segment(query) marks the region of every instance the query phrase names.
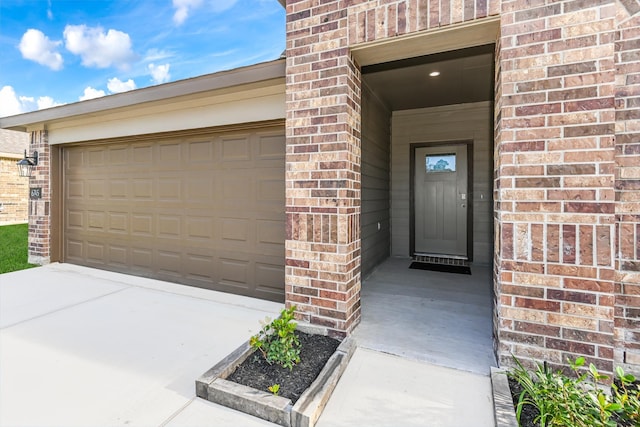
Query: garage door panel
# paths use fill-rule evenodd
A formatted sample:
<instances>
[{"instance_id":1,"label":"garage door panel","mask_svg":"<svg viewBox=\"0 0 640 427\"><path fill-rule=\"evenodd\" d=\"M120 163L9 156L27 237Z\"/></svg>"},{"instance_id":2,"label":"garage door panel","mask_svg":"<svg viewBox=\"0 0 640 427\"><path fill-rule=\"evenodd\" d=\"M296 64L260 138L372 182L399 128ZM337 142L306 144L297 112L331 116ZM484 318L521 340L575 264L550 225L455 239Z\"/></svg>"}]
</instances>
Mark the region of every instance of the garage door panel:
<instances>
[{"instance_id":1,"label":"garage door panel","mask_svg":"<svg viewBox=\"0 0 640 427\"><path fill-rule=\"evenodd\" d=\"M185 220L186 224L186 237L190 240L194 239L198 240L202 239L209 240L214 238L214 230L215 228L214 221L212 218L204 216L186 216Z\"/></svg>"},{"instance_id":2,"label":"garage door panel","mask_svg":"<svg viewBox=\"0 0 640 427\"><path fill-rule=\"evenodd\" d=\"M116 145L109 147L108 151L109 161L109 165L114 166L122 165L126 165L128 161L129 155L129 150L127 145Z\"/></svg>"},{"instance_id":3,"label":"garage door panel","mask_svg":"<svg viewBox=\"0 0 640 427\"><path fill-rule=\"evenodd\" d=\"M88 197L92 199L104 199L106 195L106 184L104 179L91 179L86 181L87 193Z\"/></svg>"},{"instance_id":4,"label":"garage door panel","mask_svg":"<svg viewBox=\"0 0 640 427\"><path fill-rule=\"evenodd\" d=\"M82 168L84 165L84 157L85 153L84 150L75 150L73 151L69 151L65 152L66 156L63 156L66 168L68 169L73 169Z\"/></svg>"},{"instance_id":5,"label":"garage door panel","mask_svg":"<svg viewBox=\"0 0 640 427\"><path fill-rule=\"evenodd\" d=\"M251 158L250 145L249 136L237 136L235 137L225 137L221 138L222 148L222 157L221 159L222 163L228 163L223 166L229 168L236 167L242 167L237 163L248 162Z\"/></svg>"},{"instance_id":6,"label":"garage door panel","mask_svg":"<svg viewBox=\"0 0 640 427\"><path fill-rule=\"evenodd\" d=\"M128 251L127 247L123 246L115 245L109 245L108 252L109 258L108 263L116 267L119 266L124 269L127 265L128 255Z\"/></svg>"},{"instance_id":7,"label":"garage door panel","mask_svg":"<svg viewBox=\"0 0 640 427\"><path fill-rule=\"evenodd\" d=\"M214 149L212 141L192 141L188 142L187 155L187 161L191 164L206 164L212 162Z\"/></svg>"},{"instance_id":8,"label":"garage door panel","mask_svg":"<svg viewBox=\"0 0 640 427\"><path fill-rule=\"evenodd\" d=\"M64 148L64 248L66 261L90 266L177 282L200 287L281 301L284 297L284 240L285 236L284 205L285 201L284 168L285 140L282 127L266 130L180 137L155 137L149 140L87 146L78 145Z\"/></svg>"},{"instance_id":9,"label":"garage door panel","mask_svg":"<svg viewBox=\"0 0 640 427\"><path fill-rule=\"evenodd\" d=\"M162 170L181 170L182 154L182 145L178 142L172 142L170 143L162 143L158 144L158 159L156 165L157 169Z\"/></svg>"},{"instance_id":10,"label":"garage door panel","mask_svg":"<svg viewBox=\"0 0 640 427\"><path fill-rule=\"evenodd\" d=\"M162 275L168 275L175 278L179 278L182 277L182 255L179 251L157 250L157 259L159 268L158 272Z\"/></svg>"},{"instance_id":11,"label":"garage door panel","mask_svg":"<svg viewBox=\"0 0 640 427\"><path fill-rule=\"evenodd\" d=\"M281 284L284 280L284 270L279 265L256 262L255 265L256 291L269 294L276 293L280 291Z\"/></svg>"},{"instance_id":12,"label":"garage door panel","mask_svg":"<svg viewBox=\"0 0 640 427\"><path fill-rule=\"evenodd\" d=\"M131 221L131 234L135 237L153 237L153 230L154 216L150 214L142 213L137 212L132 214Z\"/></svg>"},{"instance_id":13,"label":"garage door panel","mask_svg":"<svg viewBox=\"0 0 640 427\"><path fill-rule=\"evenodd\" d=\"M223 241L234 242L246 242L248 238L248 230L251 225L248 219L244 219L235 217L228 218L222 218L220 222L221 224L221 236Z\"/></svg>"},{"instance_id":14,"label":"garage door panel","mask_svg":"<svg viewBox=\"0 0 640 427\"><path fill-rule=\"evenodd\" d=\"M109 182L109 198L112 200L127 200L128 196L128 192L129 184L128 180L118 179L110 179Z\"/></svg>"},{"instance_id":15,"label":"garage door panel","mask_svg":"<svg viewBox=\"0 0 640 427\"><path fill-rule=\"evenodd\" d=\"M181 191L182 180L180 176L172 176L174 177L161 178L158 182L158 201L175 202L181 202L181 198L182 190Z\"/></svg>"},{"instance_id":16,"label":"garage door panel","mask_svg":"<svg viewBox=\"0 0 640 427\"><path fill-rule=\"evenodd\" d=\"M105 162L105 152L102 148L97 150L89 150L87 154L88 164L91 167L95 167L104 166Z\"/></svg>"},{"instance_id":17,"label":"garage door panel","mask_svg":"<svg viewBox=\"0 0 640 427\"><path fill-rule=\"evenodd\" d=\"M92 242L87 242L87 254L86 256L88 261L93 263L100 264L105 264L105 246L103 243L94 241Z\"/></svg>"},{"instance_id":18,"label":"garage door panel","mask_svg":"<svg viewBox=\"0 0 640 427\"><path fill-rule=\"evenodd\" d=\"M220 277L219 279L219 283L225 285L245 288L249 287L248 282L249 276L248 272L249 262L248 260L228 258L220 258L218 265L218 269Z\"/></svg>"},{"instance_id":19,"label":"garage door panel","mask_svg":"<svg viewBox=\"0 0 640 427\"><path fill-rule=\"evenodd\" d=\"M128 234L129 214L126 212L108 212L108 231L111 233L121 234L125 235Z\"/></svg>"},{"instance_id":20,"label":"garage door panel","mask_svg":"<svg viewBox=\"0 0 640 427\"><path fill-rule=\"evenodd\" d=\"M82 199L84 196L84 181L76 179L69 179L66 184L66 194L68 199Z\"/></svg>"},{"instance_id":21,"label":"garage door panel","mask_svg":"<svg viewBox=\"0 0 640 427\"><path fill-rule=\"evenodd\" d=\"M284 160L285 147L285 143L280 135L259 135L258 150L258 155L261 160Z\"/></svg>"},{"instance_id":22,"label":"garage door panel","mask_svg":"<svg viewBox=\"0 0 640 427\"><path fill-rule=\"evenodd\" d=\"M257 242L263 244L273 244L283 246L282 236L284 235L285 231L284 223L280 221L270 220L256 220L257 234Z\"/></svg>"},{"instance_id":23,"label":"garage door panel","mask_svg":"<svg viewBox=\"0 0 640 427\"><path fill-rule=\"evenodd\" d=\"M215 197L215 185L214 181L211 177L211 171L206 171L202 172L198 171L189 174L184 181L185 183L185 190L183 194L185 195L185 202L191 205L203 205L207 206L211 204L211 200Z\"/></svg>"},{"instance_id":24,"label":"garage door panel","mask_svg":"<svg viewBox=\"0 0 640 427\"><path fill-rule=\"evenodd\" d=\"M67 228L72 229L82 229L84 226L84 211L67 210L66 220Z\"/></svg>"},{"instance_id":25,"label":"garage door panel","mask_svg":"<svg viewBox=\"0 0 640 427\"><path fill-rule=\"evenodd\" d=\"M132 247L130 252L131 260L131 265L134 271L143 269L144 273L152 271L153 259L153 250L149 248Z\"/></svg>"},{"instance_id":26,"label":"garage door panel","mask_svg":"<svg viewBox=\"0 0 640 427\"><path fill-rule=\"evenodd\" d=\"M66 254L68 259L75 261L80 262L84 259L83 246L83 242L80 240L74 240L69 238L66 242Z\"/></svg>"},{"instance_id":27,"label":"garage door panel","mask_svg":"<svg viewBox=\"0 0 640 427\"><path fill-rule=\"evenodd\" d=\"M208 283L214 278L212 266L215 264L215 256L204 253L187 253L185 257L185 268L188 277L200 279L205 279Z\"/></svg>"},{"instance_id":28,"label":"garage door panel","mask_svg":"<svg viewBox=\"0 0 640 427\"><path fill-rule=\"evenodd\" d=\"M137 144L132 147L132 159L134 164L141 165L145 164L150 165L153 160L153 150L151 144Z\"/></svg>"},{"instance_id":29,"label":"garage door panel","mask_svg":"<svg viewBox=\"0 0 640 427\"><path fill-rule=\"evenodd\" d=\"M132 178L133 199L144 199L149 200L153 198L153 180L146 178Z\"/></svg>"}]
</instances>

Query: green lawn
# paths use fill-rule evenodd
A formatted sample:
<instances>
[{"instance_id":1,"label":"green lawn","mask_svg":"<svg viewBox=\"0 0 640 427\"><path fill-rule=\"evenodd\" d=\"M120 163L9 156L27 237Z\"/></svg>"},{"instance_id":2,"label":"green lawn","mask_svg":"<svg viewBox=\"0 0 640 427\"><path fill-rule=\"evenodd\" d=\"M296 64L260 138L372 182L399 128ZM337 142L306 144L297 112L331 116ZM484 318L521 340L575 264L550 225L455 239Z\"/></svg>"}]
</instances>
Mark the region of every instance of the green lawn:
<instances>
[{"instance_id":1,"label":"green lawn","mask_svg":"<svg viewBox=\"0 0 640 427\"><path fill-rule=\"evenodd\" d=\"M31 268L36 266L27 262L28 256L28 224L19 224L15 225L0 226L0 273L3 273Z\"/></svg>"}]
</instances>

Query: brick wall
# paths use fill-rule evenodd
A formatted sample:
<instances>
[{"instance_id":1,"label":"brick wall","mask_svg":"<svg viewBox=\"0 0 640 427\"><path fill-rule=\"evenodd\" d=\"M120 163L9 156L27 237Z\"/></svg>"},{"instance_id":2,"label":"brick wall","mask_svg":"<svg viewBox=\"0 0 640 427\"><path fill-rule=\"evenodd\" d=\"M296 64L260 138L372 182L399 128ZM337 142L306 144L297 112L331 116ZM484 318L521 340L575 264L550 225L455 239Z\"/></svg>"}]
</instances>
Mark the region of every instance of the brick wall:
<instances>
[{"instance_id":1,"label":"brick wall","mask_svg":"<svg viewBox=\"0 0 640 427\"><path fill-rule=\"evenodd\" d=\"M345 335L357 325L360 315L360 211L360 161L360 105L361 101L360 72L349 52L349 46L366 41L370 41L474 19L497 13L499 4L496 0L480 0L451 3L447 0L353 1L289 0L287 4L287 104L286 205L287 225L286 258L286 302L297 305L302 320L327 326L333 335Z\"/></svg>"},{"instance_id":2,"label":"brick wall","mask_svg":"<svg viewBox=\"0 0 640 427\"><path fill-rule=\"evenodd\" d=\"M615 183L615 211L617 228L616 261L615 337L616 343L615 362L640 365L640 2L633 0L618 2L617 15L618 29L615 43L616 83L615 101L616 107Z\"/></svg>"},{"instance_id":3,"label":"brick wall","mask_svg":"<svg viewBox=\"0 0 640 427\"><path fill-rule=\"evenodd\" d=\"M496 265L499 270L499 319L500 360L502 364L511 364L510 354L560 364L579 355L584 355L602 370L611 371L613 366L615 202L614 186L615 68L614 60L615 16L615 1L593 1L529 2L504 0L502 4L501 47L501 116L497 138L497 168L496 215L500 242Z\"/></svg>"},{"instance_id":4,"label":"brick wall","mask_svg":"<svg viewBox=\"0 0 640 427\"><path fill-rule=\"evenodd\" d=\"M23 157L21 155L10 157L0 157L0 225L23 223L27 222L28 192L28 178L20 177L15 163Z\"/></svg>"},{"instance_id":5,"label":"brick wall","mask_svg":"<svg viewBox=\"0 0 640 427\"><path fill-rule=\"evenodd\" d=\"M357 218L359 213L360 103L359 71L349 54L350 46L500 14L501 30L496 50L495 175L495 327L501 364L509 364L511 353L525 359L544 359L558 364L582 354L606 371L612 371L614 361L636 363L640 349L637 324L640 283L638 277L640 229L638 223L638 81L638 24L633 16L640 11L638 0L572 0L558 1L488 0L328 1L287 1L287 302L301 305L306 320L327 325L343 334L357 323L359 290L359 240Z\"/></svg>"},{"instance_id":6,"label":"brick wall","mask_svg":"<svg viewBox=\"0 0 640 427\"><path fill-rule=\"evenodd\" d=\"M29 262L33 264L46 264L50 262L51 246L51 221L50 202L51 198L50 147L48 143L48 138L47 131L33 131L30 135L30 142L28 152L38 151L39 156L38 165L34 170L29 182L30 187L38 187L42 188L42 198L38 200L29 200Z\"/></svg>"},{"instance_id":7,"label":"brick wall","mask_svg":"<svg viewBox=\"0 0 640 427\"><path fill-rule=\"evenodd\" d=\"M356 325L360 316L360 114L360 72L347 53L347 32L345 14L338 9L338 2L290 2L287 7L287 93L286 210L286 300L288 304L297 304L300 319L328 327L332 335L344 335Z\"/></svg>"}]
</instances>

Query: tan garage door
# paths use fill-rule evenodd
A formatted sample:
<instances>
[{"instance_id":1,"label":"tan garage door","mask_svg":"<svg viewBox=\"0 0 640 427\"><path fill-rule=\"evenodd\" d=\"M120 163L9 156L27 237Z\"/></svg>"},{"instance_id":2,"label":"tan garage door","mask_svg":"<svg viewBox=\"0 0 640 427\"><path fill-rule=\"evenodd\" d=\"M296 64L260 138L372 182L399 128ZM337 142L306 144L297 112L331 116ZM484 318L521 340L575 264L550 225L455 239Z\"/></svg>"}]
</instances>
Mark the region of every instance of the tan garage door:
<instances>
[{"instance_id":1,"label":"tan garage door","mask_svg":"<svg viewBox=\"0 0 640 427\"><path fill-rule=\"evenodd\" d=\"M164 136L131 141L118 141L100 144L68 146L63 149L64 211L64 258L66 262L278 301L284 301L284 158L285 144L283 128L275 128L184 136Z\"/></svg>"}]
</instances>

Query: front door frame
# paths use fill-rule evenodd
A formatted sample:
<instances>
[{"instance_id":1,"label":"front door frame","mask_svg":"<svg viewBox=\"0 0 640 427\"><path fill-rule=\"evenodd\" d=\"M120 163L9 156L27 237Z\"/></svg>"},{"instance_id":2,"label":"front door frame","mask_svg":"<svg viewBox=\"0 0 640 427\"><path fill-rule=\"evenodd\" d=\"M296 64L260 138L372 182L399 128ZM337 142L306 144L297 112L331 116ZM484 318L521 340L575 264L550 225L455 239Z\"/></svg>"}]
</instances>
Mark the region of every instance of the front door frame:
<instances>
[{"instance_id":1,"label":"front door frame","mask_svg":"<svg viewBox=\"0 0 640 427\"><path fill-rule=\"evenodd\" d=\"M473 143L473 139L467 140L454 140L414 143L410 144L410 193L409 197L410 201L410 256L414 258L415 252L415 188L415 153L418 148L441 146L466 145L467 149L467 203L468 207L467 212L467 256L470 263L473 259Z\"/></svg>"}]
</instances>

